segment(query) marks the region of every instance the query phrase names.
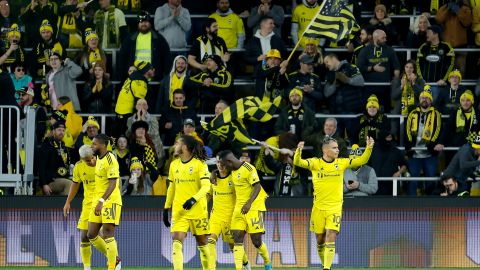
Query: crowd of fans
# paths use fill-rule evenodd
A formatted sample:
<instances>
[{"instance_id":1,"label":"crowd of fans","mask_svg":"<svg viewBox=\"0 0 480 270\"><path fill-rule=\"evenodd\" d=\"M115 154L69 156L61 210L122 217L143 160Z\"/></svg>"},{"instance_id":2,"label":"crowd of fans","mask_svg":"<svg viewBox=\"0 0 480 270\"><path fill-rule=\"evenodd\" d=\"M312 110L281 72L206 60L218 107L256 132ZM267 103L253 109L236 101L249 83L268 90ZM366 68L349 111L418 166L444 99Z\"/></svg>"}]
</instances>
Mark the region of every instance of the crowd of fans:
<instances>
[{"instance_id":1,"label":"crowd of fans","mask_svg":"<svg viewBox=\"0 0 480 270\"><path fill-rule=\"evenodd\" d=\"M360 27L345 40L335 41L324 38L303 38L302 34L321 6L321 0L256 0L236 2L227 0L193 1L170 0L166 1L128 0L117 1L45 0L17 1L0 0L0 83L2 90L1 104L35 108L37 112L36 139L38 150L36 165L38 194L64 194L68 191L71 166L79 159L78 150L82 145L90 145L100 129L99 121L92 116L83 118L77 114L116 114L113 120L106 123L106 133L113 138L109 147L119 159L125 194L140 195L151 194L153 184L165 178L173 155L168 149L180 135L187 134L202 142L213 158L220 150L230 149L239 156L252 161L264 178L263 185L271 193L282 196L311 195L307 172L292 165L292 156L298 141L305 141L312 149L311 156L321 156L321 143L327 137L337 139L341 157L358 156L368 136L375 137L376 143L369 165L345 172L345 193L355 195L392 195L392 182L377 182L377 177L423 176L430 177L443 175L440 182L404 182L402 193L409 195L466 195L472 186L469 179L480 164L479 87L462 86L463 77L479 78L475 71L480 65L478 54L455 49L480 46L480 5L473 0L415 1L349 1ZM262 148L255 154L245 149L246 145L234 138L226 139L202 130L198 114L221 114L235 99L254 94L264 102L271 102L278 96L284 97L277 117L267 123L246 123L249 134L262 142ZM403 25L390 15L411 14L415 19L406 32ZM316 118L315 113L332 114L361 114L358 118ZM401 47L417 49L409 60L395 51ZM235 86L237 78L255 80L252 88ZM386 114L405 115L404 130L400 130L398 120L388 118ZM325 48L347 48L346 52L338 54L326 53ZM301 45L289 60L289 50L297 41ZM286 183L292 187L287 195L280 192ZM461 147L460 152L445 151L444 147ZM399 141L404 141L405 152L398 150ZM209 15L195 20L191 14ZM369 11L372 18L361 17Z\"/></svg>"}]
</instances>

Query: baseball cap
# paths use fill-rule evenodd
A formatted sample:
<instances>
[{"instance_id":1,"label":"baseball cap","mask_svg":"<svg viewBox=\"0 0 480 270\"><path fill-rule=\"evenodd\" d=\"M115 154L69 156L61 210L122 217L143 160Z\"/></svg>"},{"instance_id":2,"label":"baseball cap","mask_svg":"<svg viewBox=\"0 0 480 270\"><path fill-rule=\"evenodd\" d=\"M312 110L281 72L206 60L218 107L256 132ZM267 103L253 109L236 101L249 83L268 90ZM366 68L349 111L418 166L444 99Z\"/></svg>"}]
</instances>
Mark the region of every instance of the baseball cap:
<instances>
[{"instance_id":1,"label":"baseball cap","mask_svg":"<svg viewBox=\"0 0 480 270\"><path fill-rule=\"evenodd\" d=\"M192 119L188 118L184 120L183 125L192 125L190 126L195 127L195 123Z\"/></svg>"},{"instance_id":2,"label":"baseball cap","mask_svg":"<svg viewBox=\"0 0 480 270\"><path fill-rule=\"evenodd\" d=\"M308 55L304 54L306 55L301 56L299 60L301 62L299 63L308 64L313 64L315 60L314 59L312 56Z\"/></svg>"}]
</instances>

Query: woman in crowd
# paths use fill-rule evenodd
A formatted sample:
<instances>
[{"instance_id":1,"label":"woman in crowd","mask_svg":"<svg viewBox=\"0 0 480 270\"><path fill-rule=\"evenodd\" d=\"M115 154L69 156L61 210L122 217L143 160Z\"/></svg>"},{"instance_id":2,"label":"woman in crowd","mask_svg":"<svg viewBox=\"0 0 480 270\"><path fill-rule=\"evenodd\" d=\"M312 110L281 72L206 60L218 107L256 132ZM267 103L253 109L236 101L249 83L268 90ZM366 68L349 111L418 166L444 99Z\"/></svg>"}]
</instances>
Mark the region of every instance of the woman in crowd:
<instances>
[{"instance_id":1,"label":"woman in crowd","mask_svg":"<svg viewBox=\"0 0 480 270\"><path fill-rule=\"evenodd\" d=\"M109 77L105 72L105 66L103 62L96 62L93 68L94 72L90 76L90 80L86 82L83 91L82 98L82 105L84 108L84 112L91 113L111 113L112 109L113 93L113 84L110 82Z\"/></svg>"},{"instance_id":2,"label":"woman in crowd","mask_svg":"<svg viewBox=\"0 0 480 270\"><path fill-rule=\"evenodd\" d=\"M427 16L428 15L422 14L418 16L417 16L414 21L409 30L406 42L406 46L409 48L419 48L422 44L426 42L426 33L430 24L430 23Z\"/></svg>"},{"instance_id":3,"label":"woman in crowd","mask_svg":"<svg viewBox=\"0 0 480 270\"><path fill-rule=\"evenodd\" d=\"M153 185L152 179L149 174L147 174L141 161L137 157L133 157L131 161L130 170L131 174L127 184L126 182L122 189L122 195L152 195Z\"/></svg>"},{"instance_id":4,"label":"woman in crowd","mask_svg":"<svg viewBox=\"0 0 480 270\"><path fill-rule=\"evenodd\" d=\"M392 22L392 18L388 17L387 11L385 5L380 4L375 7L374 12L374 17L370 19L370 21L369 22L372 28L372 32L377 29L383 30L386 33L387 37L387 44L391 46L393 45L397 45L398 38L396 29Z\"/></svg>"},{"instance_id":5,"label":"woman in crowd","mask_svg":"<svg viewBox=\"0 0 480 270\"><path fill-rule=\"evenodd\" d=\"M158 159L153 141L152 140L148 133L149 127L148 123L144 121L137 121L132 124L130 139L130 151L132 159L135 157L142 162L145 168L146 173L148 173L152 179L156 179L158 175L158 169L157 165Z\"/></svg>"},{"instance_id":6,"label":"woman in crowd","mask_svg":"<svg viewBox=\"0 0 480 270\"><path fill-rule=\"evenodd\" d=\"M83 72L82 77L87 78L94 73L94 68L96 63L99 62L103 63L104 71L106 73L107 62L107 58L104 51L99 45L99 40L98 36L95 31L90 28L87 28L84 33L85 39L86 44L83 50L78 57L78 62L81 67Z\"/></svg>"}]
</instances>

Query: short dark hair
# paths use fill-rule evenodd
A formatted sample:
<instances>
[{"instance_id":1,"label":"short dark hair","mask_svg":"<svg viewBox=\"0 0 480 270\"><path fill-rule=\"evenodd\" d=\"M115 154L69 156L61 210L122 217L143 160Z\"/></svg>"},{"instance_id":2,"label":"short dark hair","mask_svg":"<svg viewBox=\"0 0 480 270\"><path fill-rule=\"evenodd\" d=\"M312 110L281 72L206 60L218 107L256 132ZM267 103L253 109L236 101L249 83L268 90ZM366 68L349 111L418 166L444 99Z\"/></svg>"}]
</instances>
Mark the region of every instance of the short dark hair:
<instances>
[{"instance_id":1,"label":"short dark hair","mask_svg":"<svg viewBox=\"0 0 480 270\"><path fill-rule=\"evenodd\" d=\"M226 159L225 158L229 155L234 153L230 150L224 150L220 152L216 155L218 155L220 160Z\"/></svg>"},{"instance_id":2,"label":"short dark hair","mask_svg":"<svg viewBox=\"0 0 480 270\"><path fill-rule=\"evenodd\" d=\"M185 92L180 88L176 89L175 89L172 94L173 95L177 94L181 94L185 96Z\"/></svg>"},{"instance_id":3,"label":"short dark hair","mask_svg":"<svg viewBox=\"0 0 480 270\"><path fill-rule=\"evenodd\" d=\"M104 145L108 145L108 144L110 140L110 139L107 135L103 134L99 134L94 137L94 138L99 141Z\"/></svg>"},{"instance_id":4,"label":"short dark hair","mask_svg":"<svg viewBox=\"0 0 480 270\"><path fill-rule=\"evenodd\" d=\"M455 176L451 175L442 175L440 179L443 182L445 182L449 180L450 179L451 179L455 182L457 182L457 180Z\"/></svg>"},{"instance_id":5,"label":"short dark hair","mask_svg":"<svg viewBox=\"0 0 480 270\"><path fill-rule=\"evenodd\" d=\"M214 18L207 18L204 23L203 26L202 30L203 34L207 34L207 33L206 29L211 27L212 24L217 22L216 21Z\"/></svg>"},{"instance_id":6,"label":"short dark hair","mask_svg":"<svg viewBox=\"0 0 480 270\"><path fill-rule=\"evenodd\" d=\"M274 18L268 15L265 15L261 17L260 20L260 24L264 22L266 20L270 20L268 19L274 20Z\"/></svg>"}]
</instances>

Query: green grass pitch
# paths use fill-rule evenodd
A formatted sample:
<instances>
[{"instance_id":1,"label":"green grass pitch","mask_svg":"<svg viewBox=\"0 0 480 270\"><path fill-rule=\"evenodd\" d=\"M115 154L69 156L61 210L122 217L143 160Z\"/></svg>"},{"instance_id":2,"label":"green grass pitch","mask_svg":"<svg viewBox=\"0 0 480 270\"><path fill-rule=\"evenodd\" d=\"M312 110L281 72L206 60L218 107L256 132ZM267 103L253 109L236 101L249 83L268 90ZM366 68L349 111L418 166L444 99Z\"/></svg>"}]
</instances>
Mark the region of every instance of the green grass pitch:
<instances>
[{"instance_id":1,"label":"green grass pitch","mask_svg":"<svg viewBox=\"0 0 480 270\"><path fill-rule=\"evenodd\" d=\"M338 269L341 270L363 270L361 269L370 270L428 270L445 270L449 269L468 270L474 270L474 269L478 270L480 268L332 268L332 270ZM83 270L83 267L15 267L9 266L11 267L0 267L0 270L6 269L13 270L34 270L32 269L41 270ZM173 268L161 267L124 267L125 270L129 269L136 270L162 270L171 269ZM274 270L282 270L303 269L309 269L307 268L274 268ZM104 270L106 267L93 267L92 270ZM199 270L202 268L183 268L186 270ZM227 269L233 269L231 268L216 268L220 270ZM260 270L264 268L253 268L251 269Z\"/></svg>"}]
</instances>

